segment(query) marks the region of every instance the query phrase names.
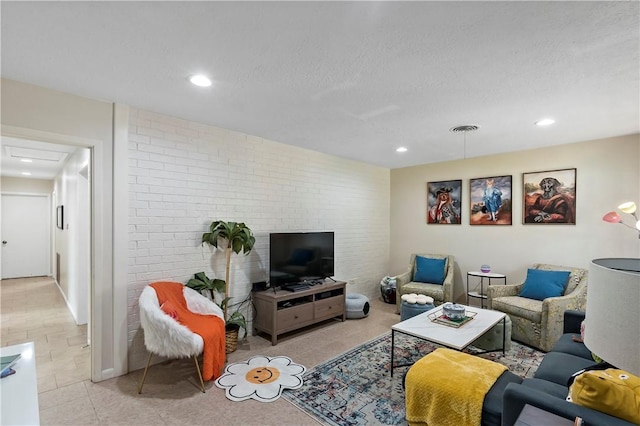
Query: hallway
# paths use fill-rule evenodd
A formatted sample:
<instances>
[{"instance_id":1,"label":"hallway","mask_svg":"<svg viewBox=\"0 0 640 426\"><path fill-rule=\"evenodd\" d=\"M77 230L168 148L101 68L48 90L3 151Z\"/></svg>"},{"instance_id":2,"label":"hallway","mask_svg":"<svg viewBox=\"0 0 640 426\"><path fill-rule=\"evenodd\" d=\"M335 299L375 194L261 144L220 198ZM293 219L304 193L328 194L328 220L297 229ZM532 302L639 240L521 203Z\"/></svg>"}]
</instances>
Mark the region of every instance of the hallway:
<instances>
[{"instance_id":1,"label":"hallway","mask_svg":"<svg viewBox=\"0 0 640 426\"><path fill-rule=\"evenodd\" d=\"M42 393L90 379L90 350L87 344L87 325L77 326L53 278L49 277L35 277L31 278L7 279L0 281L0 343L3 347L31 341L35 342L38 393Z\"/></svg>"}]
</instances>

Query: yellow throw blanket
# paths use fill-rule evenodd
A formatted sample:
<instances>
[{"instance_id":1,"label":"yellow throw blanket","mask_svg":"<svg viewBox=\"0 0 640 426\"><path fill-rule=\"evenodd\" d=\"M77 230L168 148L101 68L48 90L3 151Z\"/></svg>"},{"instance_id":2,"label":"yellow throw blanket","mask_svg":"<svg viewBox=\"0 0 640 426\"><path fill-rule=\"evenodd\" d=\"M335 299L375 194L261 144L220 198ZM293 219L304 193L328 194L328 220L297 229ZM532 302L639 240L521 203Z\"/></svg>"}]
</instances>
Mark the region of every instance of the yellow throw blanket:
<instances>
[{"instance_id":1,"label":"yellow throw blanket","mask_svg":"<svg viewBox=\"0 0 640 426\"><path fill-rule=\"evenodd\" d=\"M430 426L472 426L481 424L481 415L484 398L486 394L497 379L507 368L501 364L450 349L439 348L422 358L411 367L406 376L406 418L410 424L426 424Z\"/></svg>"}]
</instances>

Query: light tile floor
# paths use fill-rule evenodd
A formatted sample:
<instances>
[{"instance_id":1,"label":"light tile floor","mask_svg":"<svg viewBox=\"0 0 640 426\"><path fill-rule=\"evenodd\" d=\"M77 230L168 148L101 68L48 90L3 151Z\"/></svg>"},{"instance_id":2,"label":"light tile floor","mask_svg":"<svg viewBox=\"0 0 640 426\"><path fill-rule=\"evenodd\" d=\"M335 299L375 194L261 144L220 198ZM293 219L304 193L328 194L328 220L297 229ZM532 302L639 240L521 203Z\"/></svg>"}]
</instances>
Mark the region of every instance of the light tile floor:
<instances>
[{"instance_id":1,"label":"light tile floor","mask_svg":"<svg viewBox=\"0 0 640 426\"><path fill-rule=\"evenodd\" d=\"M50 277L37 277L33 278L11 279L2 280L0 286L0 309L1 315L0 340L2 347L31 341L35 342L37 376L39 393L61 388L75 383L79 383L90 378L90 350L87 344L87 325L77 326L54 280Z\"/></svg>"},{"instance_id":2,"label":"light tile floor","mask_svg":"<svg viewBox=\"0 0 640 426\"><path fill-rule=\"evenodd\" d=\"M35 340L41 425L88 425L92 424L113 425L218 425L318 425L317 421L282 398L272 403L262 403L252 400L232 402L211 382L204 383L207 391L204 395L200 390L192 360L167 360L150 367L142 394L136 392L142 373L142 369L126 375L97 383L90 382L89 350L82 347L86 327L76 327L52 279L31 279L26 280L3 280L1 289L2 327L1 340L3 346ZM371 300L371 314L366 318L342 322L330 321L279 337L277 346L271 346L268 336L250 336L238 344L238 350L227 357L229 362L241 361L255 355L277 356L285 355L310 368L390 330L391 326L400 321L394 306L378 300ZM70 369L58 371L59 366L74 364L75 375Z\"/></svg>"}]
</instances>

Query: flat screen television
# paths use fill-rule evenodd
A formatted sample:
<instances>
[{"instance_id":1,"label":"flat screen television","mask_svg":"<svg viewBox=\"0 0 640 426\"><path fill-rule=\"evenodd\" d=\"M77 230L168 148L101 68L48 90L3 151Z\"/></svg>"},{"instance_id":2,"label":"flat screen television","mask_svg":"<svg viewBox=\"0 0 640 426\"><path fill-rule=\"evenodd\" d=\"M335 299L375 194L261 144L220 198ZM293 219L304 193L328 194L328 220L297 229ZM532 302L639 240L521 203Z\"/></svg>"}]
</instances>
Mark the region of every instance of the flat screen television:
<instances>
[{"instance_id":1,"label":"flat screen television","mask_svg":"<svg viewBox=\"0 0 640 426\"><path fill-rule=\"evenodd\" d=\"M270 285L274 287L327 278L334 276L334 232L294 232L292 233L271 233L269 250L270 256Z\"/></svg>"}]
</instances>

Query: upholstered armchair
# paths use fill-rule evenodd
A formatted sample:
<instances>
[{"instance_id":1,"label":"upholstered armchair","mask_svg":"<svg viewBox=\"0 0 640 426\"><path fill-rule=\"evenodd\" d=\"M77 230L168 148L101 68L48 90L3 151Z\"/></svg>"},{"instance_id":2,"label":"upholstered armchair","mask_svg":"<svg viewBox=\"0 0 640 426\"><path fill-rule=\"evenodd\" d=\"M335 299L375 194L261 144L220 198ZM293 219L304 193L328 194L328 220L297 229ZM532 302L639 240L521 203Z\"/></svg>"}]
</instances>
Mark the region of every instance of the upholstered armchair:
<instances>
[{"instance_id":1,"label":"upholstered armchair","mask_svg":"<svg viewBox=\"0 0 640 426\"><path fill-rule=\"evenodd\" d=\"M432 297L436 306L448 301L452 301L454 273L454 256L441 254L431 254L413 253L410 258L410 264L406 272L396 277L396 297L397 313L400 313L401 301L401 295L410 293L423 294ZM444 261L443 269L442 273L444 277L441 283L434 283L430 278L431 273L421 277L416 264L416 255L429 261ZM433 265L429 265L430 272L433 272Z\"/></svg>"},{"instance_id":2,"label":"upholstered armchair","mask_svg":"<svg viewBox=\"0 0 640 426\"><path fill-rule=\"evenodd\" d=\"M551 271L566 271L570 272L568 280L563 292L560 296L546 298L539 300L520 296L525 283L514 285L493 285L488 287L487 294L488 308L506 313L512 321L512 339L548 352L563 334L563 314L565 310L577 310L584 311L586 307L586 301L588 277L588 271L585 269L546 264L534 264L532 269Z\"/></svg>"}]
</instances>

